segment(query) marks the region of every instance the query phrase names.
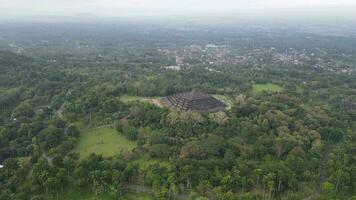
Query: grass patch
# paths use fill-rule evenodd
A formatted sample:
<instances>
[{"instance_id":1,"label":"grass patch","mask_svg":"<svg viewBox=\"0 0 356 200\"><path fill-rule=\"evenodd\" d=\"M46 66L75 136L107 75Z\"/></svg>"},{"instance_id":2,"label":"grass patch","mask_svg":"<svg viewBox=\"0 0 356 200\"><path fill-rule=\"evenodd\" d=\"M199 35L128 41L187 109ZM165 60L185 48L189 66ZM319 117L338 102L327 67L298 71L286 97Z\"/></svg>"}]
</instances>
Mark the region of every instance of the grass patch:
<instances>
[{"instance_id":1,"label":"grass patch","mask_svg":"<svg viewBox=\"0 0 356 200\"><path fill-rule=\"evenodd\" d=\"M136 144L118 133L115 129L104 127L106 128L99 128L93 129L87 132L82 133L79 139L79 141L74 150L80 154L81 159L85 158L92 153L101 154L105 157L113 156L121 152L130 151L136 147Z\"/></svg>"},{"instance_id":2,"label":"grass patch","mask_svg":"<svg viewBox=\"0 0 356 200\"><path fill-rule=\"evenodd\" d=\"M266 83L268 84L253 84L252 93L256 95L257 94L259 94L263 92L281 92L285 89L284 88L276 84L270 83Z\"/></svg>"},{"instance_id":3,"label":"grass patch","mask_svg":"<svg viewBox=\"0 0 356 200\"><path fill-rule=\"evenodd\" d=\"M9 94L18 92L21 90L18 88L6 88L0 87L0 94L3 94L8 93Z\"/></svg>"},{"instance_id":4,"label":"grass patch","mask_svg":"<svg viewBox=\"0 0 356 200\"><path fill-rule=\"evenodd\" d=\"M134 101L143 101L148 98L138 96L124 95L120 97L120 100L125 103L131 102Z\"/></svg>"},{"instance_id":5,"label":"grass patch","mask_svg":"<svg viewBox=\"0 0 356 200\"><path fill-rule=\"evenodd\" d=\"M145 103L153 104L159 107L163 107L162 103L160 101L160 97L150 97L134 96L128 95L124 95L120 97L120 100L125 103L127 103L137 101Z\"/></svg>"},{"instance_id":6,"label":"grass patch","mask_svg":"<svg viewBox=\"0 0 356 200\"><path fill-rule=\"evenodd\" d=\"M303 93L304 89L300 86L297 86L296 89L297 93Z\"/></svg>"}]
</instances>

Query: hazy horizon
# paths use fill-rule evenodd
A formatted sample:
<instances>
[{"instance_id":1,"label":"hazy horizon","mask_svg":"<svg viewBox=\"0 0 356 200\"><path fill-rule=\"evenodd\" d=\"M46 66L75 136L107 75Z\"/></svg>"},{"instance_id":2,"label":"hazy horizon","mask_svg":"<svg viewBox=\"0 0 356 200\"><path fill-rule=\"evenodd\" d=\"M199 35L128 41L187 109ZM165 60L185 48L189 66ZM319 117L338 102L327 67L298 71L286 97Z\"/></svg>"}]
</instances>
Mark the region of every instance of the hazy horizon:
<instances>
[{"instance_id":1,"label":"hazy horizon","mask_svg":"<svg viewBox=\"0 0 356 200\"><path fill-rule=\"evenodd\" d=\"M222 0L218 1L208 0L130 0L123 1L107 0L5 0L1 0L0 9L1 9L0 18L1 21L30 21L34 20L45 21L57 20L61 21L90 20L117 20L140 19L194 19L198 20L212 18L218 18L228 20L239 18L240 20L253 19L285 20L290 19L298 19L333 20L344 19L352 20L356 19L356 15L354 11L356 8L356 1L348 0L301 0L297 1L287 0Z\"/></svg>"}]
</instances>

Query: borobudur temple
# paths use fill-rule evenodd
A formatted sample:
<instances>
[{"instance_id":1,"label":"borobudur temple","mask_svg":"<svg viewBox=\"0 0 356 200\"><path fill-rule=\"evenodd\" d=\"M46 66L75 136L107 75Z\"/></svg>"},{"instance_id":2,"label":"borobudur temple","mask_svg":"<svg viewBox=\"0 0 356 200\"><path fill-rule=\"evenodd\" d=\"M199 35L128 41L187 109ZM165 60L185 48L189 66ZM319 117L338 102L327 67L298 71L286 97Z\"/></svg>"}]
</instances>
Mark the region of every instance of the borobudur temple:
<instances>
[{"instance_id":1,"label":"borobudur temple","mask_svg":"<svg viewBox=\"0 0 356 200\"><path fill-rule=\"evenodd\" d=\"M191 111L204 112L216 112L225 109L226 105L220 101L209 94L202 92L192 91L190 92L180 93L165 97L164 102L170 107L175 107L180 109L184 111L193 110Z\"/></svg>"}]
</instances>

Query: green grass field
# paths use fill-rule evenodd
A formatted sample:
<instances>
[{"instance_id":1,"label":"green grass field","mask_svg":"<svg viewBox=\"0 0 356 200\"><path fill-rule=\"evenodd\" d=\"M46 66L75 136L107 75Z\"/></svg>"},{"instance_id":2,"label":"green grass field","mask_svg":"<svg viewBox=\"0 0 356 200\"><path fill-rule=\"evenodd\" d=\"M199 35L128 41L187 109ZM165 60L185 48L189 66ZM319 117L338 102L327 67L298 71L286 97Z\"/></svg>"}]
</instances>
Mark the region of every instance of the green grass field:
<instances>
[{"instance_id":1,"label":"green grass field","mask_svg":"<svg viewBox=\"0 0 356 200\"><path fill-rule=\"evenodd\" d=\"M85 132L80 136L79 141L77 145L74 150L79 153L81 158L85 158L92 153L101 154L105 157L113 156L121 152L130 151L137 146L136 144L122 136L114 129L110 128L97 128L90 131Z\"/></svg>"},{"instance_id":2,"label":"green grass field","mask_svg":"<svg viewBox=\"0 0 356 200\"><path fill-rule=\"evenodd\" d=\"M264 91L269 92L280 92L284 90L284 88L276 84L270 83L266 84L253 84L252 93L256 95L257 94L264 92Z\"/></svg>"}]
</instances>

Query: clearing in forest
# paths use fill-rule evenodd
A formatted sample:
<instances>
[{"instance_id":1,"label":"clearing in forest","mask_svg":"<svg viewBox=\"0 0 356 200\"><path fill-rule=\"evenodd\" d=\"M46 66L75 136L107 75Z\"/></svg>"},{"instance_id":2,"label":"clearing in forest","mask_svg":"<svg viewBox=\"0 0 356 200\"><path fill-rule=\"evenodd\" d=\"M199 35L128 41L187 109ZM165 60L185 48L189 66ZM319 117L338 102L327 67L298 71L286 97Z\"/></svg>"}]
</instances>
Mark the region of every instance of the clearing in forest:
<instances>
[{"instance_id":1,"label":"clearing in forest","mask_svg":"<svg viewBox=\"0 0 356 200\"><path fill-rule=\"evenodd\" d=\"M264 92L281 92L285 89L284 88L276 84L270 83L266 83L268 84L253 84L252 93L254 94L258 94Z\"/></svg>"},{"instance_id":2,"label":"clearing in forest","mask_svg":"<svg viewBox=\"0 0 356 200\"><path fill-rule=\"evenodd\" d=\"M159 107L163 107L163 106L160 100L162 98L158 97L150 97L134 96L128 95L124 95L120 97L120 100L125 103L127 103L137 101L147 103L153 104Z\"/></svg>"},{"instance_id":3,"label":"clearing in forest","mask_svg":"<svg viewBox=\"0 0 356 200\"><path fill-rule=\"evenodd\" d=\"M125 152L130 151L136 147L136 144L118 133L115 129L105 127L93 129L87 132L82 133L80 137L77 145L74 150L80 154L81 159L88 157L92 153L101 154L105 157L113 156L121 152Z\"/></svg>"}]
</instances>

